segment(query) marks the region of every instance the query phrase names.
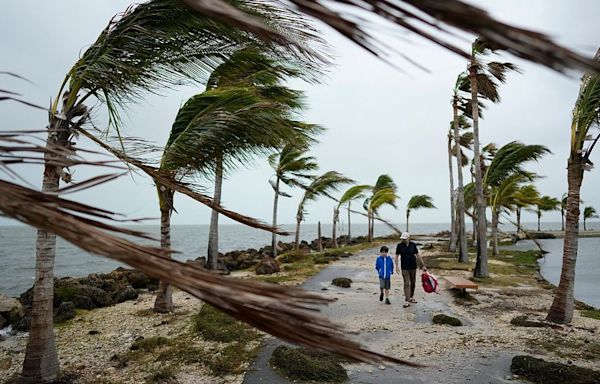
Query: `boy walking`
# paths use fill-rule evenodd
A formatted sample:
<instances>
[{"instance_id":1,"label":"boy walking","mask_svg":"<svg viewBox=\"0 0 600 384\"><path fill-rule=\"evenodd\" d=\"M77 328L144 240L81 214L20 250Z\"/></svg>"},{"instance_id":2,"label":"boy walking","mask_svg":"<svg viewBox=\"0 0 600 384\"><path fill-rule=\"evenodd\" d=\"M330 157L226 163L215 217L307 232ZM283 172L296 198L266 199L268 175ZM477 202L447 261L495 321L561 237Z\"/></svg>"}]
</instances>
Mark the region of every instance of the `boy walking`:
<instances>
[{"instance_id":1,"label":"boy walking","mask_svg":"<svg viewBox=\"0 0 600 384\"><path fill-rule=\"evenodd\" d=\"M389 300L389 291L391 283L391 276L394 270L394 264L391 256L388 255L389 249L385 246L380 247L380 254L377 258L375 266L379 276L380 288L380 295L379 300L383 301L385 293L385 304L391 304Z\"/></svg>"}]
</instances>

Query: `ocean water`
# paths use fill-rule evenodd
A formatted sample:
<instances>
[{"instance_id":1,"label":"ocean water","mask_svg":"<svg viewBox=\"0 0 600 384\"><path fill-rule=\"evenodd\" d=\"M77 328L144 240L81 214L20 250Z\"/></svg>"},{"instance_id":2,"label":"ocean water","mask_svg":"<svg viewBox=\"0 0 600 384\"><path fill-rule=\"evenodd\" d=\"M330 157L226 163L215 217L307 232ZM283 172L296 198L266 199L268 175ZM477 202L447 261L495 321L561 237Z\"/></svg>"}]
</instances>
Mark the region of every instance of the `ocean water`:
<instances>
[{"instance_id":1,"label":"ocean water","mask_svg":"<svg viewBox=\"0 0 600 384\"><path fill-rule=\"evenodd\" d=\"M595 307L600 308L600 286L598 283L600 276L600 238L579 238L578 243L578 253L576 265L575 292L575 298ZM545 239L539 240L543 249L548 252L539 262L541 275L553 284L558 285L560 278L562 264L563 244L563 239ZM537 249L536 245L530 240L520 241L517 245L508 247L521 250L532 249Z\"/></svg>"},{"instance_id":2,"label":"ocean water","mask_svg":"<svg viewBox=\"0 0 600 384\"><path fill-rule=\"evenodd\" d=\"M17 296L32 286L34 280L36 231L32 228L24 226L0 226L0 292L12 296ZM58 277L70 276L75 277L83 276L93 273L106 273L124 265L106 258L87 253L59 238L57 244L54 274ZM180 253L173 254L173 258L183 261L206 255L208 240L208 225L173 225L171 235L172 247ZM219 235L219 252L254 248L258 249L271 243L271 233L240 225L221 225ZM411 230L415 233L436 233L449 228L448 224L439 223L429 224L411 223ZM317 238L317 224L302 224L301 229L301 239L311 241ZM158 224L131 227L146 232L159 239L160 235ZM394 232L387 225L375 224L375 236L383 236ZM367 224L352 224L352 236L366 235ZM322 236L331 237L332 226L325 224L322 228ZM347 234L347 225L338 226L338 236ZM293 236L278 236L278 241L293 242ZM295 225L281 225L286 230L292 233L295 229ZM159 243L140 239L139 242L159 246Z\"/></svg>"}]
</instances>

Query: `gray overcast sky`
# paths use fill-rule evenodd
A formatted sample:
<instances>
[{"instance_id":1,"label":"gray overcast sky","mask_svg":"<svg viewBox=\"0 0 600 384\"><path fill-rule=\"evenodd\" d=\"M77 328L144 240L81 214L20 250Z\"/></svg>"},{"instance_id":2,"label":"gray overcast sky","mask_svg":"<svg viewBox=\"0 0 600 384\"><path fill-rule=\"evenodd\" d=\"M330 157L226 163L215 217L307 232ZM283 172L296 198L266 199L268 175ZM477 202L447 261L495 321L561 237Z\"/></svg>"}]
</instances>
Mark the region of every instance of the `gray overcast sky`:
<instances>
[{"instance_id":1,"label":"gray overcast sky","mask_svg":"<svg viewBox=\"0 0 600 384\"><path fill-rule=\"evenodd\" d=\"M465 60L416 37L410 41L391 40L401 52L427 67L432 73L425 73L403 61L396 61L402 73L367 53L323 26L325 39L335 48L336 67L332 68L324 85L310 85L294 81L293 85L306 91L308 106L303 119L328 128L312 154L318 158L322 171L337 170L361 183L372 184L380 174L389 173L397 183L402 200L397 211L385 208L381 215L398 222L403 221L405 204L413 194L430 194L439 209L418 211L412 215L413 222L449 222L449 192L445 133L451 118L450 93L457 74L466 68ZM36 82L35 86L2 77L0 81L4 88L20 92L29 100L44 105L55 95L65 74L89 43L93 42L112 16L126 8L130 1L30 0L5 0L0 3L0 69L18 73ZM530 169L547 176L537 184L543 194L559 197L566 191L566 160L568 151L570 114L579 86L579 73L572 73L569 77L505 56L525 70L522 75L512 74L501 90L502 104L490 105L480 126L482 143L494 142L501 145L516 139L529 144L545 144L554 152L537 164L531 164ZM600 42L599 2L595 0L529 0L473 1L503 20L550 34L561 43L592 56ZM151 180L136 176L121 179L94 189L77 194L73 198L135 217L158 217L157 201ZM270 222L273 193L267 181L272 174L265 161L259 160L250 168L241 168L224 183L223 202L226 207ZM167 92L162 96L148 96L145 102L129 107L125 134L145 138L159 144L164 143L178 107L199 89L189 87ZM47 119L44 113L4 101L0 106L0 129L39 129L45 127ZM173 216L173 224L209 223L209 210L186 198L178 197L175 202L178 213ZM600 170L586 173L582 193L584 200L600 209ZM307 223L330 222L333 202L322 200L309 204ZM280 202L279 223L293 223L300 192L291 190L293 197ZM41 168L30 167L21 171L33 184L40 185ZM560 214L554 213L544 217L549 221L560 221ZM74 175L80 180L89 175L89 171L81 170ZM527 214L524 220L533 221L535 216ZM0 224L14 224L6 219L0 219ZM91 144L81 141L85 148L94 148ZM595 152L593 161L598 163L599 157Z\"/></svg>"}]
</instances>

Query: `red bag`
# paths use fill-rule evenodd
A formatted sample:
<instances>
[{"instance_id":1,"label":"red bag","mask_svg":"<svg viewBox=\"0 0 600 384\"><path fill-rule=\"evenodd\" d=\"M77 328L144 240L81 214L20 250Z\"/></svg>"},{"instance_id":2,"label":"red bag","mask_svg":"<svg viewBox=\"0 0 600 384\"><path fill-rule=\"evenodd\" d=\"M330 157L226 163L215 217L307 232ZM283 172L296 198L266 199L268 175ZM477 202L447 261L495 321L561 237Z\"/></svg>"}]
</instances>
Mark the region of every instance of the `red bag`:
<instances>
[{"instance_id":1,"label":"red bag","mask_svg":"<svg viewBox=\"0 0 600 384\"><path fill-rule=\"evenodd\" d=\"M422 284L423 288L426 293L437 293L439 286L437 278L426 271L424 271L421 276Z\"/></svg>"}]
</instances>

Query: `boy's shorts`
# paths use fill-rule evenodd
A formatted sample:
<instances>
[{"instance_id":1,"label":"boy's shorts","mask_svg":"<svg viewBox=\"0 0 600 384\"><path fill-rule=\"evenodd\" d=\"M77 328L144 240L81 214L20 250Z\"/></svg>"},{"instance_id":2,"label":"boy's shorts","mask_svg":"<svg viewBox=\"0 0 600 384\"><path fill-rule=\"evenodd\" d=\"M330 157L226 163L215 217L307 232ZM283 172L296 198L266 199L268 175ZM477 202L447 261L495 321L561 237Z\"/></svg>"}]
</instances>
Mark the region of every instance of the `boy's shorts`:
<instances>
[{"instance_id":1,"label":"boy's shorts","mask_svg":"<svg viewBox=\"0 0 600 384\"><path fill-rule=\"evenodd\" d=\"M380 277L379 280L380 285L380 289L390 289L391 283L391 279L385 279Z\"/></svg>"}]
</instances>

